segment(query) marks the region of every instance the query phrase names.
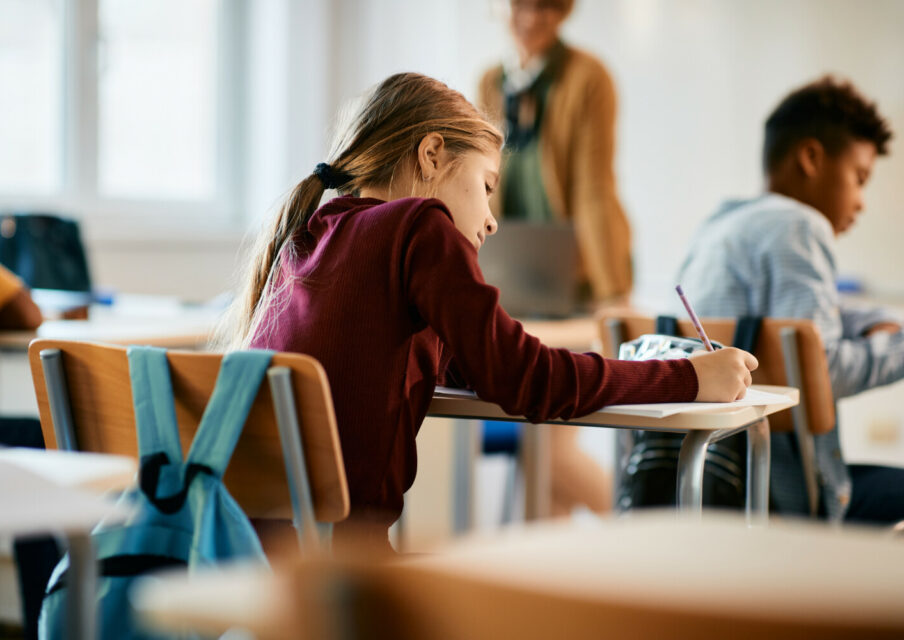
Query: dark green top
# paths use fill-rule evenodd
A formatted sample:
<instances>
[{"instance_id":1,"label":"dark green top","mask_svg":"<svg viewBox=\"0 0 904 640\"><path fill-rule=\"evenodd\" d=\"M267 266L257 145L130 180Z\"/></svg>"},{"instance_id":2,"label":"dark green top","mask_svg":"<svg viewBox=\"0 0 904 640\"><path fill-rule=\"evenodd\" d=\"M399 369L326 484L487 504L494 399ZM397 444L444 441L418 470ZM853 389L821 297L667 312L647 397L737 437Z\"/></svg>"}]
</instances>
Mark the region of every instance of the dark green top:
<instances>
[{"instance_id":1,"label":"dark green top","mask_svg":"<svg viewBox=\"0 0 904 640\"><path fill-rule=\"evenodd\" d=\"M505 76L502 77L506 122L506 150L502 172L501 204L504 217L539 222L553 221L554 217L543 182L541 167L540 129L549 93L555 81L566 51L563 42L557 42L549 52L546 65L531 85L516 93L505 92Z\"/></svg>"}]
</instances>

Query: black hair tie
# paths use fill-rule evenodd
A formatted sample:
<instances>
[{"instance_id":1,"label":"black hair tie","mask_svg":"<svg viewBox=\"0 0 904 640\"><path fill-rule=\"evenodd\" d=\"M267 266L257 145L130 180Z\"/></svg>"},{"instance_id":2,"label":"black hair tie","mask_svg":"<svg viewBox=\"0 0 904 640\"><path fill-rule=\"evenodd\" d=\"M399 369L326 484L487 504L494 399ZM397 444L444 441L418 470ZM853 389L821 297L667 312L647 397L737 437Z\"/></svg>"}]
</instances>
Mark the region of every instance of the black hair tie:
<instances>
[{"instance_id":1,"label":"black hair tie","mask_svg":"<svg viewBox=\"0 0 904 640\"><path fill-rule=\"evenodd\" d=\"M350 182L353 178L351 175L335 169L330 165L325 163L319 163L316 167L313 173L321 180L325 189L337 189Z\"/></svg>"}]
</instances>

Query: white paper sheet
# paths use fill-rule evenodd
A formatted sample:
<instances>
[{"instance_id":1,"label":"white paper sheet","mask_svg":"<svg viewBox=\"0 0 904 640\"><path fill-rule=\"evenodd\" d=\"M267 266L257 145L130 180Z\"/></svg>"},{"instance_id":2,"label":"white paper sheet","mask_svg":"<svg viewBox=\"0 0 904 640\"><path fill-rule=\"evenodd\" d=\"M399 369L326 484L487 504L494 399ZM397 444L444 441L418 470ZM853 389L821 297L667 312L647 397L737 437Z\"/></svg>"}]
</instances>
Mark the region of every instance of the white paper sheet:
<instances>
[{"instance_id":1,"label":"white paper sheet","mask_svg":"<svg viewBox=\"0 0 904 640\"><path fill-rule=\"evenodd\" d=\"M634 415L650 417L664 417L688 411L698 412L706 410L753 406L762 406L772 404L788 403L789 398L784 395L771 393L755 389L748 389L745 398L736 402L716 403L692 402L688 403L654 403L646 404L614 405L604 408L602 412Z\"/></svg>"},{"instance_id":2,"label":"white paper sheet","mask_svg":"<svg viewBox=\"0 0 904 640\"><path fill-rule=\"evenodd\" d=\"M474 391L441 386L435 386L434 397L451 398L459 397L470 398L478 398Z\"/></svg>"},{"instance_id":3,"label":"white paper sheet","mask_svg":"<svg viewBox=\"0 0 904 640\"><path fill-rule=\"evenodd\" d=\"M748 389L745 398L736 402L716 403L689 402L681 403L662 403L614 405L601 409L600 412L605 413L631 415L659 418L689 411L696 412L717 409L787 403L790 399L784 395L767 392L756 389ZM437 386L434 393L434 397L451 398L478 398L474 391Z\"/></svg>"}]
</instances>

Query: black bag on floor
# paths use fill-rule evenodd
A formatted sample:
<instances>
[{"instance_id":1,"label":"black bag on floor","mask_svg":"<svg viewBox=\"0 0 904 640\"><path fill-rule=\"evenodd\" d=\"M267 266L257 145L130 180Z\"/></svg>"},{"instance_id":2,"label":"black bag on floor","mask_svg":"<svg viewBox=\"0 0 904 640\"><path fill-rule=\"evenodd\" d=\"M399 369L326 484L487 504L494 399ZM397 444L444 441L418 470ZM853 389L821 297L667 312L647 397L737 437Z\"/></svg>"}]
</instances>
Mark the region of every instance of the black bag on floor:
<instances>
[{"instance_id":1,"label":"black bag on floor","mask_svg":"<svg viewBox=\"0 0 904 640\"><path fill-rule=\"evenodd\" d=\"M672 506L677 505L677 463L684 435L651 431L622 430L618 432L616 487L616 507L620 512L634 508ZM746 499L747 433L740 433L711 444L707 450L703 484L703 505L710 507L744 509ZM755 350L762 318L743 317L738 320L732 346L751 352ZM677 322L674 317L657 317L656 333L666 336L677 336ZM688 338L675 339L683 343L699 341Z\"/></svg>"}]
</instances>

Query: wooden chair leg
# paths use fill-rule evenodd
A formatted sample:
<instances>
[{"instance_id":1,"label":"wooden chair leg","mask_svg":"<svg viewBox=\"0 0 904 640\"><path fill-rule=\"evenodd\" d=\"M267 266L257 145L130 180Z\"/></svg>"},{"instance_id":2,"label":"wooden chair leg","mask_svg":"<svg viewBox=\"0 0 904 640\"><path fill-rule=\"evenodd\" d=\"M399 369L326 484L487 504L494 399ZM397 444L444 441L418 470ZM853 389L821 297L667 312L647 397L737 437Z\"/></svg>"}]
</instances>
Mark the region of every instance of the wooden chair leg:
<instances>
[{"instance_id":1,"label":"wooden chair leg","mask_svg":"<svg viewBox=\"0 0 904 640\"><path fill-rule=\"evenodd\" d=\"M810 431L806 400L797 342L797 330L792 327L781 328L780 334L787 385L799 389L800 397L799 404L791 409L795 437L798 443L806 487L810 517L816 517L818 509L819 497L819 486L813 437Z\"/></svg>"}]
</instances>

